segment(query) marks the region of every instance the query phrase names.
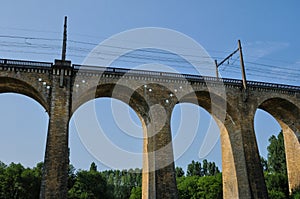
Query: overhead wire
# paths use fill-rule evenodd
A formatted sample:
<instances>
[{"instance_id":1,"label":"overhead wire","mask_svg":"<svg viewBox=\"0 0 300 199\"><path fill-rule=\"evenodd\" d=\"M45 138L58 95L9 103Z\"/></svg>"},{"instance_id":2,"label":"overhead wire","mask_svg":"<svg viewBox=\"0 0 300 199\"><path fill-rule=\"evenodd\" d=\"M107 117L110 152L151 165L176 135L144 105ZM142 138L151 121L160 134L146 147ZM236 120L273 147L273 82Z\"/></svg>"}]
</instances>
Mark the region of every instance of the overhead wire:
<instances>
[{"instance_id":1,"label":"overhead wire","mask_svg":"<svg viewBox=\"0 0 300 199\"><path fill-rule=\"evenodd\" d=\"M175 64L174 66L187 69L191 66L184 66L187 62L183 57L193 57L192 61L195 63L204 65L209 63L202 60L211 58L208 56L195 55L191 54L177 55L171 52L154 49L138 49L138 50L127 47L121 46L103 45L107 50L93 53L93 58L106 59L117 56L120 51L116 50L126 50L129 52L133 51L134 53L129 53L122 55L118 61L131 63L142 64L149 62L162 62ZM30 54L53 55L59 55L61 46L48 42L62 42L62 39L58 39L43 37L8 35L0 35L0 39L8 39L13 41L0 41L0 48L5 47L5 50L0 49L1 52L22 53ZM265 77L276 77L280 79L297 81L296 80L300 76L299 72L291 68L281 66L274 64L268 64L251 61L245 61L245 64L252 67L247 67L246 71L250 76ZM86 57L83 53L89 53L92 49L84 46L88 45L95 48L98 44L91 42L73 40L69 40L70 44L68 48L71 52L68 56L82 58ZM224 65L226 66L219 71L225 72L236 73L233 69L239 67L235 63L239 57L232 60L230 65ZM27 48L51 50L56 52L46 52L22 50L20 48L26 49ZM288 78L282 77L282 70L284 70L285 74ZM15 41L20 39L25 40L22 42ZM220 59L220 57L216 56L212 59ZM32 40L36 42L28 42L28 40ZM258 68L258 66L262 66L264 68ZM282 61L283 64L288 62ZM222 52L219 53L226 53L226 51ZM266 73L266 68L269 73ZM12 49L7 49L8 47Z\"/></svg>"}]
</instances>

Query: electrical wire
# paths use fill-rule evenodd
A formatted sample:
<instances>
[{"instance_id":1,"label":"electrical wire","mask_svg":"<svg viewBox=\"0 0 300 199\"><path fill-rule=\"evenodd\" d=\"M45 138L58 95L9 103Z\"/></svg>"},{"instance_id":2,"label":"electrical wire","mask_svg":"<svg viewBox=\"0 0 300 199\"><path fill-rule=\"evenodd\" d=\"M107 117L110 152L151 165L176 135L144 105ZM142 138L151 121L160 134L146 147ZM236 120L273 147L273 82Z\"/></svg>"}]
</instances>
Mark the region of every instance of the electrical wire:
<instances>
[{"instance_id":1,"label":"electrical wire","mask_svg":"<svg viewBox=\"0 0 300 199\"><path fill-rule=\"evenodd\" d=\"M90 55L94 58L105 60L110 60L110 58L118 56L121 50L127 50L129 53L123 55L116 60L119 63L127 62L125 63L141 64L163 62L173 66L188 70L191 66L183 57L190 57L192 62L200 65L208 70L211 70L211 62L207 61L211 57L207 56L195 55L191 54L177 55L171 52L154 49L138 49L138 50L122 46L103 45L104 49L108 49L100 52L94 52ZM60 54L61 47L60 43L56 44L53 42L62 42L62 40L58 39L43 37L9 35L0 35L0 51L3 52L16 53L50 55L56 56ZM251 76L266 78L276 78L278 79L299 82L300 72L292 68L275 64L262 63L251 61L245 61L247 74ZM92 42L88 42L73 40L69 40L68 50L71 52L68 56L72 57L85 58L85 54L88 54L91 50L91 48L97 46L98 44ZM225 64L219 71L223 73L240 74L238 70L239 66L234 63L240 58L238 56L231 59L229 64ZM212 59L221 59L218 55ZM277 60L278 62L287 63L286 61ZM218 51L218 53L226 53L226 51ZM27 49L35 49L35 51L31 51ZM284 71L285 76L282 75L282 71Z\"/></svg>"}]
</instances>

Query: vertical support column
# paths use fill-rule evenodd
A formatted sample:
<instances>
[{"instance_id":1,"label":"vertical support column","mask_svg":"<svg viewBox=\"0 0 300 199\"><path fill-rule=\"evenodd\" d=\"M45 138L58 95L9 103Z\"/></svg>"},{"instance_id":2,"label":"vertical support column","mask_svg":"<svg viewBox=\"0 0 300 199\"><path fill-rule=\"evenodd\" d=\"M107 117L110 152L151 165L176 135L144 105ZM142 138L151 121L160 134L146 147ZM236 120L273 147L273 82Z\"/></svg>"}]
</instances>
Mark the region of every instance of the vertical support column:
<instances>
[{"instance_id":1,"label":"vertical support column","mask_svg":"<svg viewBox=\"0 0 300 199\"><path fill-rule=\"evenodd\" d=\"M300 187L300 144L298 139L295 133L289 126L284 123L280 122L283 132L284 137L284 141L286 157L287 170L288 176L289 189L290 195L295 189L299 189Z\"/></svg>"},{"instance_id":2,"label":"vertical support column","mask_svg":"<svg viewBox=\"0 0 300 199\"><path fill-rule=\"evenodd\" d=\"M147 127L143 126L144 137L143 148L143 162L142 181L142 199L148 199L155 198L156 192L156 187L155 168L155 159L154 150L153 148L154 142L153 138L149 137L148 138ZM151 141L149 140L152 139Z\"/></svg>"},{"instance_id":3,"label":"vertical support column","mask_svg":"<svg viewBox=\"0 0 300 199\"><path fill-rule=\"evenodd\" d=\"M223 198L225 199L240 198L251 199L251 194L246 164L244 153L243 141L241 133L240 126L236 122L232 121L232 117L226 119L225 123L220 123L217 119L217 122L220 128L221 137L222 159L222 170L223 192Z\"/></svg>"},{"instance_id":4,"label":"vertical support column","mask_svg":"<svg viewBox=\"0 0 300 199\"><path fill-rule=\"evenodd\" d=\"M244 153L246 164L249 182L251 193L251 198L260 199L267 199L268 195L266 186L264 178L262 166L260 161L260 157L256 140L256 138L254 130L254 115L250 114L252 112L247 110L251 109L245 104L244 105L244 111L242 112L241 121L241 131L243 142Z\"/></svg>"},{"instance_id":5,"label":"vertical support column","mask_svg":"<svg viewBox=\"0 0 300 199\"><path fill-rule=\"evenodd\" d=\"M230 124L232 122L226 122L229 124L219 124L221 136L220 135L221 140L222 156L222 170L223 192L223 199L240 198L251 198L251 197L246 166L245 159L243 154L244 152L242 144L242 140L240 131L238 131L234 125Z\"/></svg>"},{"instance_id":6,"label":"vertical support column","mask_svg":"<svg viewBox=\"0 0 300 199\"><path fill-rule=\"evenodd\" d=\"M71 107L70 97L71 93L70 88L71 83L70 76L65 76L64 81L64 87L60 87L60 77L58 73L53 73L52 77L51 96L49 118L49 123L45 156L42 182L41 189L40 198L55 199L63 199L67 198L67 189L68 169L69 159L68 136L68 130L70 115L70 105ZM53 69L54 72L60 69Z\"/></svg>"},{"instance_id":7,"label":"vertical support column","mask_svg":"<svg viewBox=\"0 0 300 199\"><path fill-rule=\"evenodd\" d=\"M221 123L217 121L221 131L222 161L223 189L223 195L224 199L238 198L253 199L267 199L268 195L264 179L263 171L257 146L253 120L254 120L254 111L249 107L247 103L243 102L243 96L241 95L239 101L240 106L233 110L227 110L227 115L225 121Z\"/></svg>"},{"instance_id":8,"label":"vertical support column","mask_svg":"<svg viewBox=\"0 0 300 199\"><path fill-rule=\"evenodd\" d=\"M143 175L142 186L143 190L142 197L144 199L178 199L178 193L176 183L176 178L174 160L172 141L171 130L170 126L171 114L173 105L169 104L165 105L157 103L150 103L150 110L148 114L148 120L145 122L143 127L144 131L144 148L143 171Z\"/></svg>"}]
</instances>

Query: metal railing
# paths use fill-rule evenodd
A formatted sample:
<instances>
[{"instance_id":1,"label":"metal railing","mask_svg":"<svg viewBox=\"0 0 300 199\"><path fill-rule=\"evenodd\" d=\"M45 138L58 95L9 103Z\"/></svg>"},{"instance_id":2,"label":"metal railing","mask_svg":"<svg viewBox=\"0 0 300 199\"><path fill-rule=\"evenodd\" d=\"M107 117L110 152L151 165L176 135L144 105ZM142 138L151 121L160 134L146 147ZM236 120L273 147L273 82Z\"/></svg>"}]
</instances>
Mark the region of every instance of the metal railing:
<instances>
[{"instance_id":1,"label":"metal railing","mask_svg":"<svg viewBox=\"0 0 300 199\"><path fill-rule=\"evenodd\" d=\"M3 65L9 66L24 67L44 67L51 68L53 65L53 63L45 62L30 61L22 60L18 60L4 59L0 59L0 64Z\"/></svg>"}]
</instances>

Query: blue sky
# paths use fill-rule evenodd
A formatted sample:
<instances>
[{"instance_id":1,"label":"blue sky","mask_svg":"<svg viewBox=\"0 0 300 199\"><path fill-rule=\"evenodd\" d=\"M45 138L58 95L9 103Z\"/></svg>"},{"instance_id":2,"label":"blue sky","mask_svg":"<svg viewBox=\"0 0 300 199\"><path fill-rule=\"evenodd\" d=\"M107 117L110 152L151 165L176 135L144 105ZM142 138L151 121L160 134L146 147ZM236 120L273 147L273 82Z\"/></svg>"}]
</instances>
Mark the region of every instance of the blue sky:
<instances>
[{"instance_id":1,"label":"blue sky","mask_svg":"<svg viewBox=\"0 0 300 199\"><path fill-rule=\"evenodd\" d=\"M164 0L143 1L131 0L126 1L106 0L73 1L61 0L46 1L30 0L25 1L9 0L3 0L1 4L0 21L0 58L35 60L51 62L60 57L61 50L62 26L64 16L68 15L68 39L74 41L68 43L68 49L67 58L77 64L81 64L90 51L98 44L104 40L116 34L133 28L154 27L168 28L182 33L193 39L204 47L211 57L220 61L237 48L237 39L242 41L247 76L249 80L253 80L300 85L300 40L299 11L300 4L297 0L285 1L251 1L246 2L234 1L195 1L176 1ZM48 120L47 114L39 104L28 97L12 94L0 94L0 121L1 126L0 135L0 159L6 163L18 162L31 167L43 160ZM121 135L125 137L117 126L114 126L110 109L111 99L99 99L95 101L99 108L98 119L109 125L107 131L116 145L135 151L141 150L142 141L128 136L123 143L117 138ZM255 127L261 154L265 156L268 137L279 132L280 128L271 116L262 111L258 111L255 120ZM70 136L71 162L77 168L87 169L92 161L96 161L87 151L81 143L72 120L70 124ZM189 149L175 164L184 167L193 159L202 161L198 156L200 146L207 131L207 124L211 116L195 105L192 109L200 111L201 119L199 123L200 128L195 140ZM239 62L238 57L234 56L229 63L220 67L220 73L223 77L240 78ZM220 142L206 158L215 162L221 167L221 157ZM180 108L189 109L191 105L178 105L173 114L173 124L177 123L180 116ZM173 134L176 135L176 125L173 125ZM123 67L127 67L126 63L119 62ZM100 168L105 168L101 163L97 162ZM138 121L132 112L133 120ZM15 36L22 36L18 40Z\"/></svg>"}]
</instances>

